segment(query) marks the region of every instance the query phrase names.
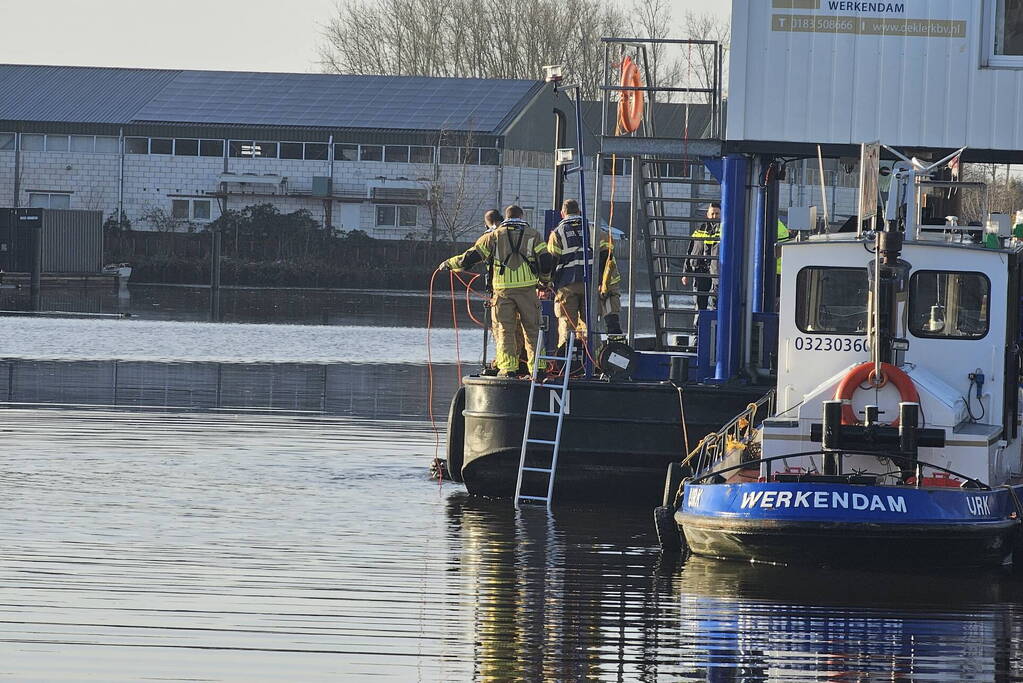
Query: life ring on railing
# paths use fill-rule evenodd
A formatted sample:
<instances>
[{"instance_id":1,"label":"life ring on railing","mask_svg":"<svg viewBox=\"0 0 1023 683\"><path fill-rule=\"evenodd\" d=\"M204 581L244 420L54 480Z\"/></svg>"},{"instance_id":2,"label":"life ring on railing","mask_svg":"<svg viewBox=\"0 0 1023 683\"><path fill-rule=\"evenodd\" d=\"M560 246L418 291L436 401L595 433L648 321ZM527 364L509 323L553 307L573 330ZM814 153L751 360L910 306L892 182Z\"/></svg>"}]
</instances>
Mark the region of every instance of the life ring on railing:
<instances>
[{"instance_id":1,"label":"life ring on railing","mask_svg":"<svg viewBox=\"0 0 1023 683\"><path fill-rule=\"evenodd\" d=\"M621 90L618 105L618 128L620 133L627 133L636 131L642 122L644 105L643 90ZM621 63L621 88L638 88L643 87L639 66L627 55Z\"/></svg>"},{"instance_id":2,"label":"life ring on railing","mask_svg":"<svg viewBox=\"0 0 1023 683\"><path fill-rule=\"evenodd\" d=\"M881 363L881 377L878 382L872 377L874 373L874 362L866 362L856 366L849 371L838 385L834 398L843 401L842 414L842 425L855 425L860 423L854 412L850 401L854 393L866 381L879 388L890 382L899 391L901 402L919 403L919 394L912 379L899 368L888 363ZM899 419L897 418L889 425L898 427Z\"/></svg>"}]
</instances>

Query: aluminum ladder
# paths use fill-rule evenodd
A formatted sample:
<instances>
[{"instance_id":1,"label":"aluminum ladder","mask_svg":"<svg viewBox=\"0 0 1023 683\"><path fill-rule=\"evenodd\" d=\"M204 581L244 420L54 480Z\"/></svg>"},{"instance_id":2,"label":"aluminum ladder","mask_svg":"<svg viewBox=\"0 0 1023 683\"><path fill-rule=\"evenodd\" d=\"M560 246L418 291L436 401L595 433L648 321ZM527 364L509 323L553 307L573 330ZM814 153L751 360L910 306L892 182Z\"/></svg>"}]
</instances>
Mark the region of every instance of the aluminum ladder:
<instances>
[{"instance_id":1,"label":"aluminum ladder","mask_svg":"<svg viewBox=\"0 0 1023 683\"><path fill-rule=\"evenodd\" d=\"M570 334L565 357L541 355L545 330L541 328L538 335L533 365L531 371L530 388L521 447L515 494L515 507L519 508L521 503L544 503L549 511L551 506L564 417L569 410L569 380L571 372L571 364L575 342L575 334ZM539 359L563 362L563 378L560 384L546 384L539 381ZM548 476L547 491L545 496L525 495L521 492L525 472L531 472ZM535 438L530 435L534 416L556 419L554 440ZM526 466L529 444L551 449L550 467ZM549 410L534 410L535 393L538 388L550 392Z\"/></svg>"},{"instance_id":2,"label":"aluminum ladder","mask_svg":"<svg viewBox=\"0 0 1023 683\"><path fill-rule=\"evenodd\" d=\"M689 245L697 239L690 236L697 225L709 221L696 209L700 205L720 200L717 180L702 178L663 178L660 165L678 160L644 158L639 160L639 202L643 214L641 222L646 250L658 350L677 348L673 335L680 333L694 339L697 329L697 293L693 287L683 289L680 277L717 279L719 275L689 271L685 266ZM665 196L665 185L689 186L688 196ZM703 167L697 163L691 165L690 176ZM665 205L681 205L669 215ZM701 187L707 187L709 191L700 191Z\"/></svg>"}]
</instances>

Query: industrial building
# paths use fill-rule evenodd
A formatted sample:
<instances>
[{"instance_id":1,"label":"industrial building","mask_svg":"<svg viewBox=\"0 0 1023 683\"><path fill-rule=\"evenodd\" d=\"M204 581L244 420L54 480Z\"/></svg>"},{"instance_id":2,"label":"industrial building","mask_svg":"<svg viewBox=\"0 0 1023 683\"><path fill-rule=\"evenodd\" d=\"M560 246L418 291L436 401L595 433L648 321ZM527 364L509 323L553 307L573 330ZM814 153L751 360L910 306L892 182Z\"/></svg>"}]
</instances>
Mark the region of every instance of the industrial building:
<instances>
[{"instance_id":1,"label":"industrial building","mask_svg":"<svg viewBox=\"0 0 1023 683\"><path fill-rule=\"evenodd\" d=\"M270 201L284 213L304 208L317 220L338 230L362 230L376 238L461 238L478 229L482 212L496 205L518 202L531 217L551 204L554 93L543 81L229 72L2 65L0 74L0 205L98 210L110 218L122 213L135 230L197 230L227 210ZM628 199L628 183L619 164L619 198ZM571 107L563 97L556 106Z\"/></svg>"}]
</instances>

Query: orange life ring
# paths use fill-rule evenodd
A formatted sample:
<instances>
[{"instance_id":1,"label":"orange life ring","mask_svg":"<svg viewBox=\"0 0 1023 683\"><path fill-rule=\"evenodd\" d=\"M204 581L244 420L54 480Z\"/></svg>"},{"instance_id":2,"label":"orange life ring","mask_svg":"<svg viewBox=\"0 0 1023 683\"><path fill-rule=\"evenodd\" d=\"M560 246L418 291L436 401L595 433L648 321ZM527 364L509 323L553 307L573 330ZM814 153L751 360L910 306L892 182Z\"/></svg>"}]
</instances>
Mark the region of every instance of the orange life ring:
<instances>
[{"instance_id":1,"label":"orange life ring","mask_svg":"<svg viewBox=\"0 0 1023 683\"><path fill-rule=\"evenodd\" d=\"M852 368L845 376L837 387L834 399L843 401L842 414L842 425L855 425L860 423L853 410L850 400L857 389L874 374L874 362L866 362ZM886 363L881 363L882 378L874 384L879 387L884 386L889 380L899 392L902 402L919 403L919 394L912 379L904 372L896 366ZM898 426L899 421L897 417L890 425Z\"/></svg>"},{"instance_id":2,"label":"orange life ring","mask_svg":"<svg viewBox=\"0 0 1023 683\"><path fill-rule=\"evenodd\" d=\"M633 132L639 128L643 117L644 100L643 91L639 90L621 90L618 106L618 128L621 133ZM638 65L627 55L621 65L621 87L636 88L643 87Z\"/></svg>"}]
</instances>

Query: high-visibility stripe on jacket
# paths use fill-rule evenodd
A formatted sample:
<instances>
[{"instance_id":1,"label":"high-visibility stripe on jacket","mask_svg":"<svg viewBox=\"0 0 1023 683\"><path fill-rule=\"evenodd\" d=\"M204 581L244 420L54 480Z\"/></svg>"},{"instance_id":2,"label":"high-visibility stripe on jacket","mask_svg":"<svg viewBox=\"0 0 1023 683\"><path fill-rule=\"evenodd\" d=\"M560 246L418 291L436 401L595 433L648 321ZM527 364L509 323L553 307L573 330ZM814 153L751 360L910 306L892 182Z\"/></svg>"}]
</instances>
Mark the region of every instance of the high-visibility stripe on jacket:
<instances>
[{"instance_id":1,"label":"high-visibility stripe on jacket","mask_svg":"<svg viewBox=\"0 0 1023 683\"><path fill-rule=\"evenodd\" d=\"M552 232L548 242L548 251L557 257L556 286L560 287L575 282L583 282L585 269L585 252L583 236L582 216L575 215L564 218ZM607 280L608 286L620 282L621 278L614 260L609 236L606 232L602 232L598 251L607 251L609 256L607 268L610 269Z\"/></svg>"},{"instance_id":2,"label":"high-visibility stripe on jacket","mask_svg":"<svg viewBox=\"0 0 1023 683\"><path fill-rule=\"evenodd\" d=\"M473 247L463 254L447 260L453 269L459 269L463 267L470 252L476 251L489 264L492 271L491 285L495 290L534 286L538 285L541 268L538 256L547 252L547 247L541 236L524 221L520 219L508 219L495 229L485 233L477 240ZM479 259L467 259L474 262Z\"/></svg>"}]
</instances>

